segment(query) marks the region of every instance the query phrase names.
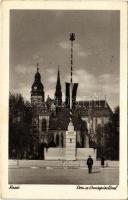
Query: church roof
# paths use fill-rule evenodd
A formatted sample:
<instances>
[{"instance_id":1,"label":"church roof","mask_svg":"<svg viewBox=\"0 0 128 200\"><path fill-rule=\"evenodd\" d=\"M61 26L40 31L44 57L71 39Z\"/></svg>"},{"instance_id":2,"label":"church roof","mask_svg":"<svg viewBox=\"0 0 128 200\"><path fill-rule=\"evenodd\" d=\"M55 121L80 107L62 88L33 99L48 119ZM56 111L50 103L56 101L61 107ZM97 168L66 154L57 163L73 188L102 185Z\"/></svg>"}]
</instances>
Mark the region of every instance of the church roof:
<instances>
[{"instance_id":1,"label":"church roof","mask_svg":"<svg viewBox=\"0 0 128 200\"><path fill-rule=\"evenodd\" d=\"M104 100L99 100L95 101L81 101L78 103L77 104L77 108L80 115L81 116L85 116L92 115L94 117L108 117L113 113L107 102Z\"/></svg>"},{"instance_id":2,"label":"church roof","mask_svg":"<svg viewBox=\"0 0 128 200\"><path fill-rule=\"evenodd\" d=\"M50 118L49 125L49 129L52 130L67 130L68 128L68 127L70 120L70 115L69 110L65 109L67 110L63 110L57 111L57 112L55 116L51 116ZM80 130L81 126L81 123L82 121L78 115L74 114L73 114L72 118L75 130Z\"/></svg>"},{"instance_id":3,"label":"church roof","mask_svg":"<svg viewBox=\"0 0 128 200\"><path fill-rule=\"evenodd\" d=\"M110 117L112 113L112 111L111 109L105 100L101 100L99 105L101 106L98 106L98 101L93 102L91 107L90 105L89 107L89 101L84 101L84 102L86 106L83 106L83 102L80 102L79 107L78 107L74 110L73 111L73 122L75 130L80 130L82 122L81 116L82 117ZM50 116L49 127L50 130L67 130L69 124L70 118L69 109L67 108L63 108L65 109L61 109L52 115Z\"/></svg>"}]
</instances>

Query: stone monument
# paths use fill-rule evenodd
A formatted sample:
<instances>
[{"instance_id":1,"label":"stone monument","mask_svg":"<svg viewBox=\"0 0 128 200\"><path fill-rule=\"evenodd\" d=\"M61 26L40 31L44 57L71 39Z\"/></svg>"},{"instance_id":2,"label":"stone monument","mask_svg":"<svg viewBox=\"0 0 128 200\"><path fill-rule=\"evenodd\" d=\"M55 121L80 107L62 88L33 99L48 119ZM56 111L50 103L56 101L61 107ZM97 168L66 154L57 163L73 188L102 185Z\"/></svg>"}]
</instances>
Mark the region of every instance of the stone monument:
<instances>
[{"instance_id":1,"label":"stone monument","mask_svg":"<svg viewBox=\"0 0 128 200\"><path fill-rule=\"evenodd\" d=\"M65 160L76 160L76 131L74 131L74 127L72 122L70 119L70 122L68 126L68 130L66 131L64 139L65 153Z\"/></svg>"}]
</instances>

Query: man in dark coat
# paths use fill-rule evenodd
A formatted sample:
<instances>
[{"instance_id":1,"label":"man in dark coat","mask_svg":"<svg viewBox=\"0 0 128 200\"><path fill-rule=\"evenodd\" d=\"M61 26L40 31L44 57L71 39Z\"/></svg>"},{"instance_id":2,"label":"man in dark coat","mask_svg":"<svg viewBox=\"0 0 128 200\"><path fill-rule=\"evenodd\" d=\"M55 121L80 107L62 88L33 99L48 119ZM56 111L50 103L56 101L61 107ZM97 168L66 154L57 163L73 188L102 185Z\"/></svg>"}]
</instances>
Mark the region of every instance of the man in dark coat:
<instances>
[{"instance_id":1,"label":"man in dark coat","mask_svg":"<svg viewBox=\"0 0 128 200\"><path fill-rule=\"evenodd\" d=\"M89 158L87 160L88 169L88 173L91 173L92 171L93 160L89 154Z\"/></svg>"},{"instance_id":2,"label":"man in dark coat","mask_svg":"<svg viewBox=\"0 0 128 200\"><path fill-rule=\"evenodd\" d=\"M104 167L104 157L102 155L101 160L101 166Z\"/></svg>"}]
</instances>

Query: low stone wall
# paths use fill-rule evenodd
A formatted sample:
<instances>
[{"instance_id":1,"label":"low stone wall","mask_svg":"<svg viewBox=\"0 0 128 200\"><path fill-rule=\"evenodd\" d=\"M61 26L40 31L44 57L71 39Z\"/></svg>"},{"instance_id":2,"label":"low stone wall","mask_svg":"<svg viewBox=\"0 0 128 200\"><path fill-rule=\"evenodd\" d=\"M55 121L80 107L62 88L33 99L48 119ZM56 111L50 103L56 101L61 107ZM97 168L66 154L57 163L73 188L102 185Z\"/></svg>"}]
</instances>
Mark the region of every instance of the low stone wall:
<instances>
[{"instance_id":1,"label":"low stone wall","mask_svg":"<svg viewBox=\"0 0 128 200\"><path fill-rule=\"evenodd\" d=\"M14 166L18 164L19 160L11 159L8 160L9 163L8 163L11 167L11 165Z\"/></svg>"},{"instance_id":2,"label":"low stone wall","mask_svg":"<svg viewBox=\"0 0 128 200\"><path fill-rule=\"evenodd\" d=\"M65 160L65 148L49 148L46 150L45 148L44 157L45 155L45 160ZM77 148L76 151L76 159L79 160L85 160L87 159L89 155L95 160L96 160L96 149L95 152L93 148Z\"/></svg>"},{"instance_id":3,"label":"low stone wall","mask_svg":"<svg viewBox=\"0 0 128 200\"><path fill-rule=\"evenodd\" d=\"M96 160L96 148L95 150L92 148L77 148L77 160L86 160L87 159L89 155L95 160Z\"/></svg>"},{"instance_id":4,"label":"low stone wall","mask_svg":"<svg viewBox=\"0 0 128 200\"><path fill-rule=\"evenodd\" d=\"M64 148L49 148L46 150L45 148L44 154L45 160L64 160Z\"/></svg>"},{"instance_id":5,"label":"low stone wall","mask_svg":"<svg viewBox=\"0 0 128 200\"><path fill-rule=\"evenodd\" d=\"M64 164L62 162L64 161L54 160L56 161L52 160L47 160L49 161L43 160L9 160L9 167L12 167L10 166L14 167L18 166L23 167L49 167L47 166L52 167L60 167Z\"/></svg>"},{"instance_id":6,"label":"low stone wall","mask_svg":"<svg viewBox=\"0 0 128 200\"><path fill-rule=\"evenodd\" d=\"M63 160L9 160L8 165L9 163L9 168L26 167L42 167L40 168L47 167L51 167L55 168L70 167L70 166L80 168L85 168L87 167L86 162L86 160L67 161ZM119 161L114 161L106 160L105 163L105 167L112 168L118 168L119 166ZM100 161L96 161L94 160L93 168L94 167L99 167L101 166L101 162Z\"/></svg>"}]
</instances>

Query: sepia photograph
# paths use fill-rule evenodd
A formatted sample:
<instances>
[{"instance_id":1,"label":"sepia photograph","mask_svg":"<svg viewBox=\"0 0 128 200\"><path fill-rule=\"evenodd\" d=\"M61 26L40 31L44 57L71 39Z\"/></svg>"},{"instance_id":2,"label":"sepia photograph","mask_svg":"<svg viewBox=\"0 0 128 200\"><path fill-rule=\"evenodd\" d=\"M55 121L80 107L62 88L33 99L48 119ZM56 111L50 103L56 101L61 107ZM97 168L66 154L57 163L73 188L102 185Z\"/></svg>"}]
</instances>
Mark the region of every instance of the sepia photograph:
<instances>
[{"instance_id":1,"label":"sepia photograph","mask_svg":"<svg viewBox=\"0 0 128 200\"><path fill-rule=\"evenodd\" d=\"M5 199L91 199L126 199L127 193L127 5L125 2L103 1L53 1L16 1L2 1L1 14L1 33L0 42L1 54L0 83L1 99L0 104L1 108L0 117L0 147L1 167L0 171L1 175L1 196Z\"/></svg>"},{"instance_id":2,"label":"sepia photograph","mask_svg":"<svg viewBox=\"0 0 128 200\"><path fill-rule=\"evenodd\" d=\"M9 184L82 184L87 185L92 184L100 185L119 184L119 125L119 85L120 47L120 11L110 11L74 10L10 10L10 43L9 78L10 82L9 95Z\"/></svg>"}]
</instances>

